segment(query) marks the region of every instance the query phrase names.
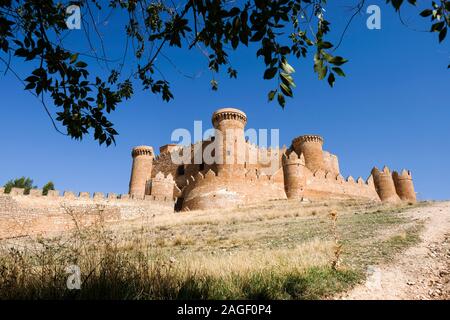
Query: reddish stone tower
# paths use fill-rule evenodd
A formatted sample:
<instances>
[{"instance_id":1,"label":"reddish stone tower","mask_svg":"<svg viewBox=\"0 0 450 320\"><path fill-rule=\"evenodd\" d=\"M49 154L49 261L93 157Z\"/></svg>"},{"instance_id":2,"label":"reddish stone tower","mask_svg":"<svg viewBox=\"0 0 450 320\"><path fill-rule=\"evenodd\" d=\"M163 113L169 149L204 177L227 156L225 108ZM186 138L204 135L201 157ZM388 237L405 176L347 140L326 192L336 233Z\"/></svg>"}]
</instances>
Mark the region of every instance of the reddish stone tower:
<instances>
[{"instance_id":1,"label":"reddish stone tower","mask_svg":"<svg viewBox=\"0 0 450 320\"><path fill-rule=\"evenodd\" d=\"M292 142L294 151L298 154L303 154L305 159L305 166L313 172L320 169L324 170L324 159L322 145L323 147L323 138L318 135L305 135L295 138Z\"/></svg>"},{"instance_id":2,"label":"reddish stone tower","mask_svg":"<svg viewBox=\"0 0 450 320\"><path fill-rule=\"evenodd\" d=\"M132 149L132 154L133 160L131 176L129 186L129 194L135 196L143 197L145 195L147 182L149 181L151 177L153 161L154 155L153 148L149 146L138 146Z\"/></svg>"},{"instance_id":3,"label":"reddish stone tower","mask_svg":"<svg viewBox=\"0 0 450 320\"><path fill-rule=\"evenodd\" d=\"M384 202L396 202L401 201L396 191L392 175L388 167L385 166L382 171L378 170L376 167L372 169L372 175L374 180L375 188L380 198Z\"/></svg>"},{"instance_id":4,"label":"reddish stone tower","mask_svg":"<svg viewBox=\"0 0 450 320\"><path fill-rule=\"evenodd\" d=\"M416 195L414 189L411 172L406 170L403 170L400 174L395 171L393 173L393 179L395 186L396 191L401 200L406 201L412 202L416 202Z\"/></svg>"},{"instance_id":5,"label":"reddish stone tower","mask_svg":"<svg viewBox=\"0 0 450 320\"><path fill-rule=\"evenodd\" d=\"M216 132L216 146L217 172L218 176L230 177L234 176L237 177L245 173L244 165L245 161L245 150L246 145L245 140L244 129L247 122L247 117L245 113L237 109L231 108L223 108L214 112L212 116L212 123L214 127L218 132Z\"/></svg>"},{"instance_id":6,"label":"reddish stone tower","mask_svg":"<svg viewBox=\"0 0 450 320\"><path fill-rule=\"evenodd\" d=\"M284 185L286 194L288 199L303 198L304 190L306 186L306 175L305 160L302 153L299 158L293 150L289 155L283 155L282 161L283 165Z\"/></svg>"}]
</instances>

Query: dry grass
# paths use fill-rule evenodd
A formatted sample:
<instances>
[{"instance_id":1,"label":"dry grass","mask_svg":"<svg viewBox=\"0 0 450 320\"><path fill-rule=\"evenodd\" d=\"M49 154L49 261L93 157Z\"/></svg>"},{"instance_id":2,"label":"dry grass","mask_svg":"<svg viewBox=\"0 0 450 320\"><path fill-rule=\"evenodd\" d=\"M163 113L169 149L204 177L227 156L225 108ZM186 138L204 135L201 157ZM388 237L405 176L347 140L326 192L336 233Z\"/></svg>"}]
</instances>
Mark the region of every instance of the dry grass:
<instances>
[{"instance_id":1,"label":"dry grass","mask_svg":"<svg viewBox=\"0 0 450 320\"><path fill-rule=\"evenodd\" d=\"M151 217L110 225L102 223L51 239L26 239L2 242L0 250L0 299L19 298L156 299L213 299L251 299L255 298L276 299L306 299L325 298L348 288L361 280L367 265L392 258L395 254L418 240L417 236L420 226L401 212L413 205L390 206L355 201L327 203L300 204L294 201L275 201L249 207L205 212L193 212ZM67 274L64 269L69 265L78 265L81 270L82 289L69 291L66 287ZM338 212L339 220L330 221L329 212ZM336 244L340 245L338 261L336 265Z\"/></svg>"}]
</instances>

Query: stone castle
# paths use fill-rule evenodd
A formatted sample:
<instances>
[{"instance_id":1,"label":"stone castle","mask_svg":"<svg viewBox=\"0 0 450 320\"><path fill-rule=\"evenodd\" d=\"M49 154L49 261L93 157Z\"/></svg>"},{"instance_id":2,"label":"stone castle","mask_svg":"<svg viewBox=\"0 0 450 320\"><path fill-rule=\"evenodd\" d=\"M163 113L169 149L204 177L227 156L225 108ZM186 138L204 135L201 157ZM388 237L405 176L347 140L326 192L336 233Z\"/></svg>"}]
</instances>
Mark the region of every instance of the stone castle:
<instances>
[{"instance_id":1,"label":"stone castle","mask_svg":"<svg viewBox=\"0 0 450 320\"><path fill-rule=\"evenodd\" d=\"M293 139L290 148L261 148L245 140L246 114L238 109L224 108L212 113L212 124L218 134L205 141L201 141L186 148L178 145L170 144L161 147L159 155L155 156L153 148L149 146L139 146L132 149L133 160L129 191L130 197L136 199L173 199L176 211L186 211L229 207L279 199L307 199L314 200L337 199L358 199L370 201L397 202L402 201L415 202L416 198L411 173L405 170L393 173L385 166L381 171L375 167L367 179L349 177L345 179L340 173L338 156L323 150L324 139L317 135L303 135ZM222 160L226 157L233 161L219 161L211 163L186 163L178 164L173 161L175 157L189 151L194 158L196 153L203 155L205 150L214 144L213 152L215 159Z\"/></svg>"},{"instance_id":2,"label":"stone castle","mask_svg":"<svg viewBox=\"0 0 450 320\"><path fill-rule=\"evenodd\" d=\"M337 156L323 150L323 138L316 135L305 135L295 138L289 148L265 149L245 141L246 115L240 110L228 108L216 111L211 118L216 134L207 140L196 143L189 148L171 144L161 147L159 156L155 155L152 147L142 146L134 148L132 152L133 164L128 194L122 194L95 192L92 196L89 192L51 191L46 195L39 189L33 189L26 195L24 189L13 188L7 195L0 187L0 239L37 234L43 235L72 229L84 225L91 225L100 221L111 222L138 218L149 219L158 214L172 214L176 211L185 211L215 208L224 208L278 199L308 199L312 200L357 199L369 201L412 202L416 200L411 173L405 170L391 173L387 166L380 171L375 167L367 179L349 177L345 179L341 176ZM190 162L178 164L172 160L182 153L201 159L198 164ZM216 161L202 161L210 148ZM232 134L220 134L228 131Z\"/></svg>"}]
</instances>

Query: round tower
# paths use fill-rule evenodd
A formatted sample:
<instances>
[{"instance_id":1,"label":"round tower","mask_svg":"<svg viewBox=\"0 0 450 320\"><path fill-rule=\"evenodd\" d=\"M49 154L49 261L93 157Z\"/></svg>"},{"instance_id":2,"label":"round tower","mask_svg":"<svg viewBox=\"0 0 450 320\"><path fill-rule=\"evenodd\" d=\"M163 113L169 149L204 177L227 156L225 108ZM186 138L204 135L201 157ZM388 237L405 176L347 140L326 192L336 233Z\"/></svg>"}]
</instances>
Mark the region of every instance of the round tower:
<instances>
[{"instance_id":1,"label":"round tower","mask_svg":"<svg viewBox=\"0 0 450 320\"><path fill-rule=\"evenodd\" d=\"M324 142L322 137L318 135L304 135L296 138L292 141L292 145L294 150L297 154L303 154L305 159L305 166L313 172L320 169L324 170L324 160L323 151L322 147Z\"/></svg>"},{"instance_id":2,"label":"round tower","mask_svg":"<svg viewBox=\"0 0 450 320\"><path fill-rule=\"evenodd\" d=\"M393 175L393 179L396 191L401 200L411 202L416 202L416 196L412 179L411 171L403 170L400 175L398 172L394 171L392 177Z\"/></svg>"},{"instance_id":3,"label":"round tower","mask_svg":"<svg viewBox=\"0 0 450 320\"><path fill-rule=\"evenodd\" d=\"M385 166L382 171L378 170L376 167L372 169L372 174L374 181L375 188L382 202L396 202L401 201L396 191L392 175L389 169Z\"/></svg>"},{"instance_id":4,"label":"round tower","mask_svg":"<svg viewBox=\"0 0 450 320\"><path fill-rule=\"evenodd\" d=\"M230 176L242 173L245 171L244 165L245 163L245 149L246 145L245 140L244 129L247 122L247 117L245 113L237 109L231 108L223 108L214 112L212 116L212 124L217 131L215 140L217 144L216 146L217 174L220 176Z\"/></svg>"},{"instance_id":5,"label":"round tower","mask_svg":"<svg viewBox=\"0 0 450 320\"><path fill-rule=\"evenodd\" d=\"M306 175L305 160L302 153L299 158L293 150L288 157L285 153L282 158L285 191L288 199L302 198L306 184Z\"/></svg>"},{"instance_id":6,"label":"round tower","mask_svg":"<svg viewBox=\"0 0 450 320\"><path fill-rule=\"evenodd\" d=\"M154 155L153 148L149 146L138 146L132 149L132 154L133 160L131 176L129 186L129 194L136 196L144 196L146 191L146 186L147 182L151 177L153 161Z\"/></svg>"},{"instance_id":7,"label":"round tower","mask_svg":"<svg viewBox=\"0 0 450 320\"><path fill-rule=\"evenodd\" d=\"M173 177L169 172L166 178L162 172L158 172L155 177L151 181L151 190L150 194L158 200L164 199L168 200L172 200L174 195L174 189L175 183Z\"/></svg>"}]
</instances>

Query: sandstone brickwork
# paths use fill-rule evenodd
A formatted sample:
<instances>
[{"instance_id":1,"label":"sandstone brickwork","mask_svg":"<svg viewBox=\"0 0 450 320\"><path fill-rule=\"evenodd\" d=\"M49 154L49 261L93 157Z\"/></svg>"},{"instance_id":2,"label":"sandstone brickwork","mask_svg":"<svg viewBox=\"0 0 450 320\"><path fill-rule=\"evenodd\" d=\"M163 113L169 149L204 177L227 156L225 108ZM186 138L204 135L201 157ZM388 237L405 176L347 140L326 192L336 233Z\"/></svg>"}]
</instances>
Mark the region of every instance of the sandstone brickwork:
<instances>
[{"instance_id":1,"label":"sandstone brickwork","mask_svg":"<svg viewBox=\"0 0 450 320\"><path fill-rule=\"evenodd\" d=\"M46 196L42 195L42 190L38 189L32 190L29 195L24 195L24 189L15 188L13 193L5 194L3 188L0 188L0 239L30 235L47 235L73 229L82 226L88 226L98 222L109 222L132 219L140 217L152 217L153 215L173 213L174 201L158 195L150 195L140 198L131 197L127 194L119 195L111 193L107 195L97 192L92 196L87 192L81 192L77 195L73 192L65 192L61 196L59 191L53 190Z\"/></svg>"},{"instance_id":2,"label":"sandstone brickwork","mask_svg":"<svg viewBox=\"0 0 450 320\"><path fill-rule=\"evenodd\" d=\"M401 200L411 202L416 202L416 195L414 189L411 172L404 169L400 174L394 170L393 174L393 178L396 191Z\"/></svg>"},{"instance_id":3,"label":"sandstone brickwork","mask_svg":"<svg viewBox=\"0 0 450 320\"><path fill-rule=\"evenodd\" d=\"M392 175L389 168L386 165L381 172L376 166L372 171L372 174L374 178L374 182L376 190L381 200L387 202L399 202L400 198L397 193L394 183Z\"/></svg>"},{"instance_id":4,"label":"sandstone brickwork","mask_svg":"<svg viewBox=\"0 0 450 320\"><path fill-rule=\"evenodd\" d=\"M146 193L146 188L147 182L151 177L152 168L153 164L153 159L154 155L153 148L148 146L139 146L132 149L133 162L130 181L129 188L129 194L143 197Z\"/></svg>"},{"instance_id":5,"label":"sandstone brickwork","mask_svg":"<svg viewBox=\"0 0 450 320\"><path fill-rule=\"evenodd\" d=\"M360 177L356 179L351 176L345 178L341 175L337 156L323 149L324 139L318 135L302 135L295 138L289 148L263 148L245 141L244 132L248 117L240 110L232 108L224 108L212 113L212 123L217 133L211 139L197 142L188 148L170 144L160 147L160 154L154 157L151 147L147 147L146 157L143 163L136 161L135 150L133 154L132 185L136 185L134 194L153 193L160 197L175 198L177 210L185 211L242 205L275 199L300 199L305 198L321 200L328 199L361 199L369 201L416 201L411 172L403 170L401 174L393 173L386 167L381 171L375 168L366 180ZM202 157L204 152L215 145L213 153L217 161L212 163L203 162L195 163L190 162L178 164L173 163L173 155L191 154L191 159ZM162 177L170 177L170 183Z\"/></svg>"}]
</instances>

